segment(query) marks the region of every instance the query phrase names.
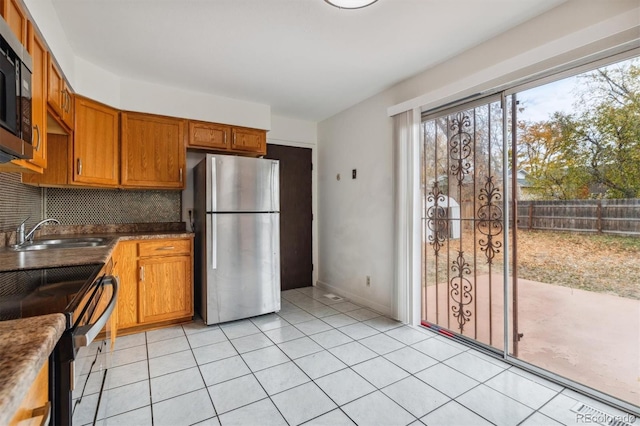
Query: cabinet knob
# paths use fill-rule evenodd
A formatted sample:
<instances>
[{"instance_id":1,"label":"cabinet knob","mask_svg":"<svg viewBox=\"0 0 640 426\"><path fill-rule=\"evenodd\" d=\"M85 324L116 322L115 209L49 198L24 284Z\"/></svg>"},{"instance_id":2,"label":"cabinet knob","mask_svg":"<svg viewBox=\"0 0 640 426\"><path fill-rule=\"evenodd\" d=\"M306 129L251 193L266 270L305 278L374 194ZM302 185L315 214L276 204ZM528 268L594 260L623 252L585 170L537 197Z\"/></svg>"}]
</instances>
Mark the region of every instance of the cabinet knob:
<instances>
[{"instance_id":1,"label":"cabinet knob","mask_svg":"<svg viewBox=\"0 0 640 426\"><path fill-rule=\"evenodd\" d=\"M143 281L144 281L144 266L140 266L140 280Z\"/></svg>"},{"instance_id":2,"label":"cabinet knob","mask_svg":"<svg viewBox=\"0 0 640 426\"><path fill-rule=\"evenodd\" d=\"M179 171L179 177L181 184L183 181L183 168L180 168Z\"/></svg>"},{"instance_id":3,"label":"cabinet knob","mask_svg":"<svg viewBox=\"0 0 640 426\"><path fill-rule=\"evenodd\" d=\"M77 161L77 174L80 176L82 173L82 163L81 158L78 158Z\"/></svg>"}]
</instances>

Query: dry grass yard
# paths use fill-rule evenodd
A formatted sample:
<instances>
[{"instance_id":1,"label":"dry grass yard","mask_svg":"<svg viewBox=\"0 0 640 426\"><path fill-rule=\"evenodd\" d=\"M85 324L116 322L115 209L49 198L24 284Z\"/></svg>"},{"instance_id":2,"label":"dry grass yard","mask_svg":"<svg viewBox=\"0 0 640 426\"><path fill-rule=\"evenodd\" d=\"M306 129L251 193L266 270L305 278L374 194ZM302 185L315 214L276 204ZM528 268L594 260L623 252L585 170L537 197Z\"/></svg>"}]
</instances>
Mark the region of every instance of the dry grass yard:
<instances>
[{"instance_id":1,"label":"dry grass yard","mask_svg":"<svg viewBox=\"0 0 640 426\"><path fill-rule=\"evenodd\" d=\"M528 280L620 296L640 300L640 238L634 237L553 231L540 231L518 230L518 270L519 278ZM446 282L447 267L455 258L460 247L460 240L449 240L449 258L447 263L447 246L442 247L438 261L438 282ZM462 248L466 259L472 263L471 269L473 272L473 232L462 231ZM428 243L425 247L428 253L427 274L429 285L435 284L435 273L433 251ZM489 268L477 244L475 270L476 274L487 274ZM500 273L502 269L502 250L493 261L493 273Z\"/></svg>"},{"instance_id":2,"label":"dry grass yard","mask_svg":"<svg viewBox=\"0 0 640 426\"><path fill-rule=\"evenodd\" d=\"M518 230L518 250L519 278L614 295L627 298L640 299L640 238L605 235L596 235L579 233L540 231L524 231Z\"/></svg>"}]
</instances>

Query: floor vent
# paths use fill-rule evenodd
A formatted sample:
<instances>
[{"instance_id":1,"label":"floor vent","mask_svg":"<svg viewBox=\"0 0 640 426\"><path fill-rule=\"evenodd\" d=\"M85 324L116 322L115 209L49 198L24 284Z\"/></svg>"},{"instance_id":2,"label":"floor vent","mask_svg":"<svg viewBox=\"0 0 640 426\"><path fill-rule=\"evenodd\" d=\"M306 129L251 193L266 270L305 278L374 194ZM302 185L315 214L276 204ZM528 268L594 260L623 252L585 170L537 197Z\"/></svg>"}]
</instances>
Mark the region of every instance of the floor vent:
<instances>
[{"instance_id":1,"label":"floor vent","mask_svg":"<svg viewBox=\"0 0 640 426\"><path fill-rule=\"evenodd\" d=\"M579 402L570 409L581 417L576 418L578 423L594 423L606 426L634 426L630 423L627 420L634 422L636 417L629 415L612 415L600 410L580 402Z\"/></svg>"},{"instance_id":2,"label":"floor vent","mask_svg":"<svg viewBox=\"0 0 640 426\"><path fill-rule=\"evenodd\" d=\"M323 296L326 297L334 301L340 301L345 300L341 297L330 293L326 294Z\"/></svg>"}]
</instances>

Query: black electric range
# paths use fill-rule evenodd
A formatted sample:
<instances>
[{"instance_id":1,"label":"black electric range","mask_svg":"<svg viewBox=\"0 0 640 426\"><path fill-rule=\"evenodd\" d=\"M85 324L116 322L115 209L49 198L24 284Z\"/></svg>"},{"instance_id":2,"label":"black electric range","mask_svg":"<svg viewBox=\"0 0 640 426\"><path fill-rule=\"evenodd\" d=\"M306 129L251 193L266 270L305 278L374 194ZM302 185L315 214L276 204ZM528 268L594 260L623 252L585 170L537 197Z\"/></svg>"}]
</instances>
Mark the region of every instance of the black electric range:
<instances>
[{"instance_id":1,"label":"black electric range","mask_svg":"<svg viewBox=\"0 0 640 426\"><path fill-rule=\"evenodd\" d=\"M73 413L71 392L75 381L73 364L80 348L88 346L104 327L116 304L118 288L117 279L100 271L105 269L109 272L110 267L103 268L104 264L88 264L86 265L17 270L0 272L0 320L17 319L55 313L62 313L66 320L65 330L50 357L49 386L49 395L51 403L51 425L70 425Z\"/></svg>"}]
</instances>

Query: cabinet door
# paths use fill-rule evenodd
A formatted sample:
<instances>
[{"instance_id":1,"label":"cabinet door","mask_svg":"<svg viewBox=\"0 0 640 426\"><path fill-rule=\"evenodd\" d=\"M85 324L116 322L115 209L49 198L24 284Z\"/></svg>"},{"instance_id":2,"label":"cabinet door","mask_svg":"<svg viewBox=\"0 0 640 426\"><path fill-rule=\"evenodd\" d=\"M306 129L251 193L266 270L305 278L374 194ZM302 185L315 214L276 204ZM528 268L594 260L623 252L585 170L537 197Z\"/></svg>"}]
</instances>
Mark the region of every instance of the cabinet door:
<instances>
[{"instance_id":1,"label":"cabinet door","mask_svg":"<svg viewBox=\"0 0 640 426\"><path fill-rule=\"evenodd\" d=\"M50 187L64 187L68 186L69 171L68 167L70 142L70 135L64 135L48 133L46 138L47 142L47 168L43 170L43 174L29 173L22 173L22 182L26 184Z\"/></svg>"},{"instance_id":2,"label":"cabinet door","mask_svg":"<svg viewBox=\"0 0 640 426\"><path fill-rule=\"evenodd\" d=\"M69 87L63 81L63 87L61 95L62 99L62 106L61 104L62 113L61 118L64 124L68 126L72 130L74 126L74 103L75 98Z\"/></svg>"},{"instance_id":3,"label":"cabinet door","mask_svg":"<svg viewBox=\"0 0 640 426\"><path fill-rule=\"evenodd\" d=\"M256 153L262 155L266 154L266 132L262 130L243 128L232 128L232 143L231 150Z\"/></svg>"},{"instance_id":4,"label":"cabinet door","mask_svg":"<svg viewBox=\"0 0 640 426\"><path fill-rule=\"evenodd\" d=\"M71 166L73 170L73 184L92 184L102 186L116 186L118 182L119 157L118 152L118 111L112 108L85 98L78 97L76 104L76 113L75 130L73 138L73 162Z\"/></svg>"},{"instance_id":5,"label":"cabinet door","mask_svg":"<svg viewBox=\"0 0 640 426\"><path fill-rule=\"evenodd\" d=\"M174 257L157 257L142 259L138 261L140 278L139 285L139 318L141 323L148 323L186 317L193 315L192 286L192 277L191 256L176 256Z\"/></svg>"},{"instance_id":6,"label":"cabinet door","mask_svg":"<svg viewBox=\"0 0 640 426\"><path fill-rule=\"evenodd\" d=\"M22 401L19 407L9 422L9 426L19 425L23 426L28 425L36 425L45 424L45 418L47 414L47 404L49 400L48 390L49 386L49 364L47 359L41 368Z\"/></svg>"},{"instance_id":7,"label":"cabinet door","mask_svg":"<svg viewBox=\"0 0 640 426\"><path fill-rule=\"evenodd\" d=\"M32 86L32 109L33 159L29 162L45 169L47 166L47 103L46 93L47 87L47 50L45 45L36 33L35 29L31 23L29 23L28 30L28 49L33 61Z\"/></svg>"},{"instance_id":8,"label":"cabinet door","mask_svg":"<svg viewBox=\"0 0 640 426\"><path fill-rule=\"evenodd\" d=\"M186 154L185 135L186 120L144 114L127 112L122 114L121 151L121 186L128 187L182 189L184 185L185 158Z\"/></svg>"},{"instance_id":9,"label":"cabinet door","mask_svg":"<svg viewBox=\"0 0 640 426\"><path fill-rule=\"evenodd\" d=\"M190 121L189 124L189 134L188 147L209 149L228 150L231 130L230 126L204 122Z\"/></svg>"},{"instance_id":10,"label":"cabinet door","mask_svg":"<svg viewBox=\"0 0 640 426\"><path fill-rule=\"evenodd\" d=\"M19 2L15 0L2 0L2 15L14 34L23 46L27 44L27 23L28 21L27 16L20 6Z\"/></svg>"},{"instance_id":11,"label":"cabinet door","mask_svg":"<svg viewBox=\"0 0 640 426\"><path fill-rule=\"evenodd\" d=\"M48 56L48 73L47 99L49 107L60 117L62 117L63 111L63 99L62 94L64 87L64 80L61 72L55 63L51 54L49 52Z\"/></svg>"},{"instance_id":12,"label":"cabinet door","mask_svg":"<svg viewBox=\"0 0 640 426\"><path fill-rule=\"evenodd\" d=\"M138 325L138 272L136 259L137 251L137 242L121 241L117 246L112 257L114 264L113 274L119 278L120 286L117 303L117 330Z\"/></svg>"}]
</instances>

